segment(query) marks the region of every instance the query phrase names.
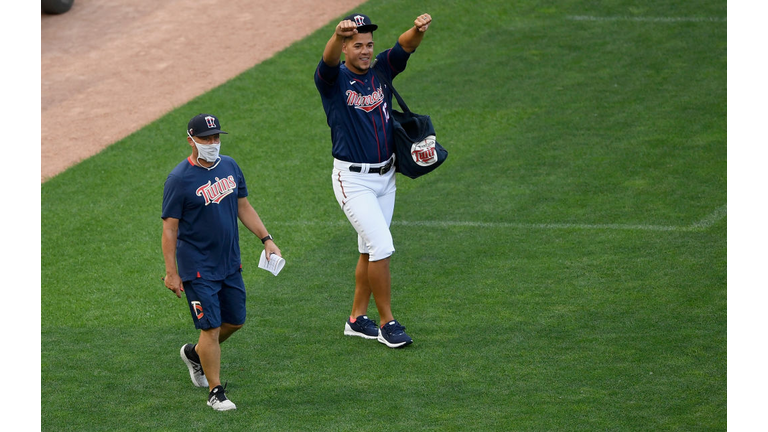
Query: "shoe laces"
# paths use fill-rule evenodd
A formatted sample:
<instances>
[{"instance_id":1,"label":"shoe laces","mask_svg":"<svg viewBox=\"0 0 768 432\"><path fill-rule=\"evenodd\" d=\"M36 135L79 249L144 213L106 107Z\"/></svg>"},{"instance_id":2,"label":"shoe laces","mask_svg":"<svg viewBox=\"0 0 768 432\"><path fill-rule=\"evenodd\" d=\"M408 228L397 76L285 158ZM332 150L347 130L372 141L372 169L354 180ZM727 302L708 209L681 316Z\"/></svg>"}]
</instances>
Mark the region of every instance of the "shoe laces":
<instances>
[{"instance_id":1,"label":"shoe laces","mask_svg":"<svg viewBox=\"0 0 768 432\"><path fill-rule=\"evenodd\" d=\"M396 321L392 324L389 324L385 325L385 327L390 335L398 335L404 333L405 327L398 322Z\"/></svg>"},{"instance_id":2,"label":"shoe laces","mask_svg":"<svg viewBox=\"0 0 768 432\"><path fill-rule=\"evenodd\" d=\"M215 391L216 389L215 387L212 391L212 396L214 397L220 402L227 400L227 398L225 394L227 385L228 383L226 380L223 386L220 385L216 387L221 387L221 391Z\"/></svg>"},{"instance_id":3,"label":"shoe laces","mask_svg":"<svg viewBox=\"0 0 768 432\"><path fill-rule=\"evenodd\" d=\"M362 317L358 317L356 322L363 328L371 327L371 326L375 327L376 325L374 322L365 316L360 316Z\"/></svg>"}]
</instances>

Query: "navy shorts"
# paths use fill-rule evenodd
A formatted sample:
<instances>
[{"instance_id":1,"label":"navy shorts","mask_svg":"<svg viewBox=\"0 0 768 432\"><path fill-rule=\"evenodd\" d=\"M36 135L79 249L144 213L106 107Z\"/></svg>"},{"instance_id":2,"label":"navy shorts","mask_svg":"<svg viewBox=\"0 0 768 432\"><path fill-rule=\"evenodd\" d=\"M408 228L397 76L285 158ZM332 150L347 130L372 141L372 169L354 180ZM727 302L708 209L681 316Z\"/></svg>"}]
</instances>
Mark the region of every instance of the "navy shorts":
<instances>
[{"instance_id":1,"label":"navy shorts","mask_svg":"<svg viewBox=\"0 0 768 432\"><path fill-rule=\"evenodd\" d=\"M245 323L246 315L246 292L241 272L237 271L223 280L213 281L197 278L183 283L186 297L196 329L206 330L219 327L224 323L235 325L241 325Z\"/></svg>"}]
</instances>

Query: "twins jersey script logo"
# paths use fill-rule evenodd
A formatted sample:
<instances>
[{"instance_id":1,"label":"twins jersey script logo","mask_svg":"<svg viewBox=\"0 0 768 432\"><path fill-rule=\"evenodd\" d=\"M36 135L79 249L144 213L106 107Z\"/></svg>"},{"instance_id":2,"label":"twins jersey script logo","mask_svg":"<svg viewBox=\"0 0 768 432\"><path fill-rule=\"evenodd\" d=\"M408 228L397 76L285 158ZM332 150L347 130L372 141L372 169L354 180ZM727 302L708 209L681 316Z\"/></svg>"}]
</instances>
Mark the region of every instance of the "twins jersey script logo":
<instances>
[{"instance_id":1,"label":"twins jersey script logo","mask_svg":"<svg viewBox=\"0 0 768 432\"><path fill-rule=\"evenodd\" d=\"M222 179L215 177L216 182L213 184L210 180L205 184L199 187L196 191L196 196L202 196L205 200L205 204L206 206L212 203L219 204L223 198L232 193L233 193L237 186L233 176L231 175L226 178Z\"/></svg>"},{"instance_id":2,"label":"twins jersey script logo","mask_svg":"<svg viewBox=\"0 0 768 432\"><path fill-rule=\"evenodd\" d=\"M370 95L363 95L352 90L347 90L346 93L347 99L346 101L347 105L366 112L370 112L376 108L384 102L384 94L382 88L380 87Z\"/></svg>"}]
</instances>

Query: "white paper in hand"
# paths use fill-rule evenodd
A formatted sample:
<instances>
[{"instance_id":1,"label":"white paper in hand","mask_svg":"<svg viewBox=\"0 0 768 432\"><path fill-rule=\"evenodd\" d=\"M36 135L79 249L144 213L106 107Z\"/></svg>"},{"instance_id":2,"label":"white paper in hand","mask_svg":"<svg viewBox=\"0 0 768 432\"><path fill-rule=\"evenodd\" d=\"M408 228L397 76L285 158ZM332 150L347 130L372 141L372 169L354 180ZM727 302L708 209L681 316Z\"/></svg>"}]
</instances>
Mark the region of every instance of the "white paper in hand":
<instances>
[{"instance_id":1,"label":"white paper in hand","mask_svg":"<svg viewBox=\"0 0 768 432\"><path fill-rule=\"evenodd\" d=\"M265 252L263 249L262 251L259 264L259 268L261 268L271 272L273 275L277 276L280 271L281 271L285 264L285 260L281 257L275 254L272 254L269 261L267 261Z\"/></svg>"}]
</instances>

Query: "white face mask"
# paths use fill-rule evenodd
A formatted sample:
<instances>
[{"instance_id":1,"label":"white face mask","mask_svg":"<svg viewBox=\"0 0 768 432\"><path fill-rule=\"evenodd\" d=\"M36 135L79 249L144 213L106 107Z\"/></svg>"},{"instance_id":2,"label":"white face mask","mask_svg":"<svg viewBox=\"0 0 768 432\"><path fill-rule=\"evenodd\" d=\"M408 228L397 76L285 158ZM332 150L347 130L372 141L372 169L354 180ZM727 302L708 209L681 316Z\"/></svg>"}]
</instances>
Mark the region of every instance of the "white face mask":
<instances>
[{"instance_id":1,"label":"white face mask","mask_svg":"<svg viewBox=\"0 0 768 432\"><path fill-rule=\"evenodd\" d=\"M198 150L198 157L208 162L214 162L218 159L221 143L204 145L196 143L195 144Z\"/></svg>"},{"instance_id":2,"label":"white face mask","mask_svg":"<svg viewBox=\"0 0 768 432\"><path fill-rule=\"evenodd\" d=\"M215 162L219 157L221 143L213 144L199 144L190 136L198 151L198 158L202 159L210 163Z\"/></svg>"}]
</instances>

